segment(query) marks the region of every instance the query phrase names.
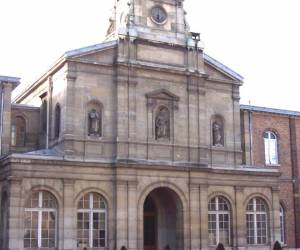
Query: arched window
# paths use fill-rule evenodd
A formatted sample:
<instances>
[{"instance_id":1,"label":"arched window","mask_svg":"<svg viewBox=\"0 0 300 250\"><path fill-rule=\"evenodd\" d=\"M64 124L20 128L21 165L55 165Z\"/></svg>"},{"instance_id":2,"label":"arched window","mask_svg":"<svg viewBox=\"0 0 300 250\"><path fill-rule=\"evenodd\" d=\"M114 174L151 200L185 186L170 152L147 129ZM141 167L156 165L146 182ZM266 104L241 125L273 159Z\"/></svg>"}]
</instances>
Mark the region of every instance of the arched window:
<instances>
[{"instance_id":1,"label":"arched window","mask_svg":"<svg viewBox=\"0 0 300 250\"><path fill-rule=\"evenodd\" d=\"M156 140L161 139L170 139L170 112L168 108L164 107L160 107L157 112L156 114L155 121L155 138Z\"/></svg>"},{"instance_id":2,"label":"arched window","mask_svg":"<svg viewBox=\"0 0 300 250\"><path fill-rule=\"evenodd\" d=\"M225 245L230 245L230 234L231 236L230 229L231 225L230 212L230 207L229 203L225 198L221 196L218 196L213 198L209 201L208 208L208 223L209 241L209 245L213 245L215 246L219 243L221 243Z\"/></svg>"},{"instance_id":3,"label":"arched window","mask_svg":"<svg viewBox=\"0 0 300 250\"><path fill-rule=\"evenodd\" d=\"M44 191L40 191L32 194L25 204L25 210L24 233L24 249L36 248L54 248L58 245L56 244L57 232L57 202L55 198L51 193Z\"/></svg>"},{"instance_id":4,"label":"arched window","mask_svg":"<svg viewBox=\"0 0 300 250\"><path fill-rule=\"evenodd\" d=\"M107 208L106 203L104 199L100 194L96 193L88 193L83 196L80 200L78 204L77 219L77 245L80 249L87 248L95 248L106 247L107 243Z\"/></svg>"},{"instance_id":5,"label":"arched window","mask_svg":"<svg viewBox=\"0 0 300 250\"><path fill-rule=\"evenodd\" d=\"M59 138L60 134L61 126L61 109L59 104L57 104L55 108L55 138Z\"/></svg>"},{"instance_id":6,"label":"arched window","mask_svg":"<svg viewBox=\"0 0 300 250\"><path fill-rule=\"evenodd\" d=\"M42 104L41 115L41 120L42 132L45 132L43 133L47 132L47 108L48 110L47 105L48 107L47 102L45 99Z\"/></svg>"},{"instance_id":7,"label":"arched window","mask_svg":"<svg viewBox=\"0 0 300 250\"><path fill-rule=\"evenodd\" d=\"M91 101L88 105L88 135L90 136L101 137L102 135L102 105L96 101Z\"/></svg>"},{"instance_id":8,"label":"arched window","mask_svg":"<svg viewBox=\"0 0 300 250\"><path fill-rule=\"evenodd\" d=\"M26 128L26 123L24 118L20 116L18 116L12 121L11 136L11 145L14 146L21 147L25 146Z\"/></svg>"},{"instance_id":9,"label":"arched window","mask_svg":"<svg viewBox=\"0 0 300 250\"><path fill-rule=\"evenodd\" d=\"M278 164L278 158L277 137L275 133L270 131L266 131L264 134L264 138L265 154L265 163L268 164Z\"/></svg>"},{"instance_id":10,"label":"arched window","mask_svg":"<svg viewBox=\"0 0 300 250\"><path fill-rule=\"evenodd\" d=\"M257 197L250 200L247 206L246 216L247 228L247 243L250 244L267 244L267 237L268 213L266 204L263 199Z\"/></svg>"},{"instance_id":11,"label":"arched window","mask_svg":"<svg viewBox=\"0 0 300 250\"><path fill-rule=\"evenodd\" d=\"M280 206L280 223L281 243L284 243L282 244L286 243L286 239L285 236L286 238L285 229L285 210L281 204Z\"/></svg>"}]
</instances>

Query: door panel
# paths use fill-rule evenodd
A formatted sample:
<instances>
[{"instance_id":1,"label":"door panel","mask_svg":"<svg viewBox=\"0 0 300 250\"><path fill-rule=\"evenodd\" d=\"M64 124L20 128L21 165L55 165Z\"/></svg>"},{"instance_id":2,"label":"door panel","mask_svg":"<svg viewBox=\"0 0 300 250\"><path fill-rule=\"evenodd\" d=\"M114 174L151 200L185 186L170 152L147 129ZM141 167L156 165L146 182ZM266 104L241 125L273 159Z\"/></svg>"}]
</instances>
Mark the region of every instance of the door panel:
<instances>
[{"instance_id":1,"label":"door panel","mask_svg":"<svg viewBox=\"0 0 300 250\"><path fill-rule=\"evenodd\" d=\"M156 236L157 232L156 227L156 218L155 213L149 213L149 212L144 214L144 250L156 250Z\"/></svg>"}]
</instances>

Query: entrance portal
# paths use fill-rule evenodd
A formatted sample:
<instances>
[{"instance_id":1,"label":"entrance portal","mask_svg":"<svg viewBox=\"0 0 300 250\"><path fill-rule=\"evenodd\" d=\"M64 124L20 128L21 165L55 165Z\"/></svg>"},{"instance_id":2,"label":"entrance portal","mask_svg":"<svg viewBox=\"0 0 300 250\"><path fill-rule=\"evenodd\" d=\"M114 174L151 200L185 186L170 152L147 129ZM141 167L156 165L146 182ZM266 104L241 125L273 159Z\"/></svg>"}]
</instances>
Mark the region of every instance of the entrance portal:
<instances>
[{"instance_id":1,"label":"entrance portal","mask_svg":"<svg viewBox=\"0 0 300 250\"><path fill-rule=\"evenodd\" d=\"M150 193L147 197L144 204L144 250L163 250L168 249L175 250L179 250L183 249L183 209L182 204L179 197L175 192L168 188L157 188Z\"/></svg>"}]
</instances>

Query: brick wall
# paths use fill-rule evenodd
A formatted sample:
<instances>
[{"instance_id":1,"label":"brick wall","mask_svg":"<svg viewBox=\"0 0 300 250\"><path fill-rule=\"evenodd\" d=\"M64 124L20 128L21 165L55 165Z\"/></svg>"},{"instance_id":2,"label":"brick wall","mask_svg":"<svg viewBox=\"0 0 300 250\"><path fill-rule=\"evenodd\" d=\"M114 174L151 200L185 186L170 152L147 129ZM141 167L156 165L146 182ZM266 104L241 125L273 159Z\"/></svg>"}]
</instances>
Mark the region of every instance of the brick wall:
<instances>
[{"instance_id":1,"label":"brick wall","mask_svg":"<svg viewBox=\"0 0 300 250\"><path fill-rule=\"evenodd\" d=\"M282 174L280 178L280 199L286 213L286 241L287 247L291 248L300 247L300 202L298 188L299 190L299 182L298 177L300 169L299 162L300 164L300 145L300 132L300 117L287 115L252 111L252 144L253 164L257 166L269 168L279 167ZM276 133L278 138L278 154L279 162L278 166L269 166L265 164L264 147L264 142L263 135L266 130L270 130Z\"/></svg>"}]
</instances>

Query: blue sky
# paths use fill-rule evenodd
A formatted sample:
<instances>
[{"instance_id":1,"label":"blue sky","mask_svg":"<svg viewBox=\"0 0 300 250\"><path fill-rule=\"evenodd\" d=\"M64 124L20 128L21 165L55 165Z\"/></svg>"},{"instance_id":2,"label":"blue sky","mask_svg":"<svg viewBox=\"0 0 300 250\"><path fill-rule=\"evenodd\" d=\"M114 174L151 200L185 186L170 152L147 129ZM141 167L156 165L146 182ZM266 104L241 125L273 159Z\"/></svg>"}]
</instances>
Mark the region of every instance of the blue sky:
<instances>
[{"instance_id":1,"label":"blue sky","mask_svg":"<svg viewBox=\"0 0 300 250\"><path fill-rule=\"evenodd\" d=\"M185 0L184 5L187 12L187 19L193 31L201 33L201 37L205 45L205 52L245 77L244 85L241 89L241 102L256 105L287 109L300 110L299 89L300 80L298 74L300 66L300 29L299 0ZM66 51L102 42L108 23L108 18L114 0L0 0L1 13L0 18L0 29L1 33L0 46L0 75L18 76L22 78L22 82L31 83L43 73Z\"/></svg>"}]
</instances>

